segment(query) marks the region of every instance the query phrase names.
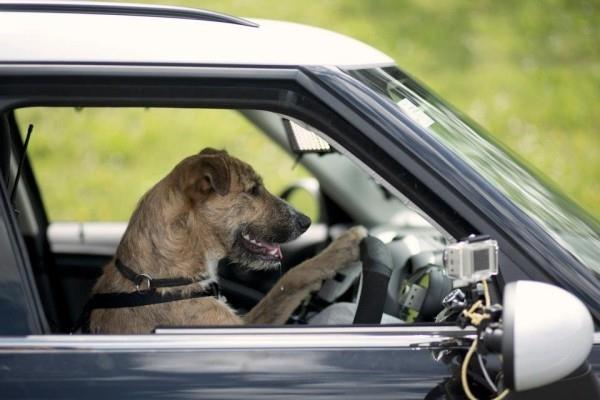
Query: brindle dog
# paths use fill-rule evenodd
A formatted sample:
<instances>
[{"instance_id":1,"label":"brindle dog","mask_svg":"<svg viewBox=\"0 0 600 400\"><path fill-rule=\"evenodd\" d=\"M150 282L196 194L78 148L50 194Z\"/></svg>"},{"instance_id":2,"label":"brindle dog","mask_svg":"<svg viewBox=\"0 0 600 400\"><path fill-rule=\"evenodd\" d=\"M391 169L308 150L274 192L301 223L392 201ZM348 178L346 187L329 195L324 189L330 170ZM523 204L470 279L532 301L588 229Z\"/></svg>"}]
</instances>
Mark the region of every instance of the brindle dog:
<instances>
[{"instance_id":1,"label":"brindle dog","mask_svg":"<svg viewBox=\"0 0 600 400\"><path fill-rule=\"evenodd\" d=\"M192 278L195 283L181 287L154 289L162 293L191 291L206 287L217 280L216 268L219 260L228 257L231 261L256 270L277 268L280 264L282 256L279 244L295 239L309 227L310 219L267 191L261 180L252 167L222 151L207 148L196 155L186 158L142 197L132 217L117 250L116 257L136 273L149 275L154 278ZM308 293L319 288L323 280L332 277L335 272L359 257L359 244L367 231L361 227L355 227L346 232L318 255L289 270L249 313L240 317L228 306L223 298L203 297L128 308L96 309L91 313L90 328L91 333L149 333L157 326L256 324L283 324ZM92 293L134 293L137 286L117 271L114 260L105 268Z\"/></svg>"}]
</instances>

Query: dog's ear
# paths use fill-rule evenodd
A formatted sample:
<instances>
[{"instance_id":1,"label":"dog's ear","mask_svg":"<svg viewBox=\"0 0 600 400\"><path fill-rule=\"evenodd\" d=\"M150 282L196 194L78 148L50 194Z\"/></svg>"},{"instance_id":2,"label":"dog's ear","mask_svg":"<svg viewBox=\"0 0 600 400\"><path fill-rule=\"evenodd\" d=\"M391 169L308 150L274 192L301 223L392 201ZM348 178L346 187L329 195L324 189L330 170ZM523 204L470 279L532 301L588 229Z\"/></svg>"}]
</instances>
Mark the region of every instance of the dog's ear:
<instances>
[{"instance_id":1,"label":"dog's ear","mask_svg":"<svg viewBox=\"0 0 600 400\"><path fill-rule=\"evenodd\" d=\"M198 153L198 155L202 156L203 155L226 155L228 154L226 150L218 150L210 147L206 147L208 148L205 148Z\"/></svg>"},{"instance_id":2,"label":"dog's ear","mask_svg":"<svg viewBox=\"0 0 600 400\"><path fill-rule=\"evenodd\" d=\"M230 183L231 177L229 165L225 159L226 153L222 152L203 154L205 152L201 152L195 167L195 173L199 175L200 179L196 187L205 193L213 191L222 196L224 196L228 194L230 190Z\"/></svg>"}]
</instances>

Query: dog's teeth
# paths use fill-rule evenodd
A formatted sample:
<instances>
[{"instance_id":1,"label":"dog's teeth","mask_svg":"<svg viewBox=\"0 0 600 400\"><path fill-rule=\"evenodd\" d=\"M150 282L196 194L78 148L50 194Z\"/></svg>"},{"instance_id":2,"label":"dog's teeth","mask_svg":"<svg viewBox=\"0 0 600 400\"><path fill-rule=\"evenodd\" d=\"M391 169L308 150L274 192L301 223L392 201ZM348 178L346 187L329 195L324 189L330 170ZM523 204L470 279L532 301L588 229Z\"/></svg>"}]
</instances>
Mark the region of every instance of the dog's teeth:
<instances>
[{"instance_id":1,"label":"dog's teeth","mask_svg":"<svg viewBox=\"0 0 600 400\"><path fill-rule=\"evenodd\" d=\"M246 240L250 241L250 238L248 234L243 234L242 237Z\"/></svg>"},{"instance_id":2,"label":"dog's teeth","mask_svg":"<svg viewBox=\"0 0 600 400\"><path fill-rule=\"evenodd\" d=\"M273 249L269 252L271 255L277 255L277 248L275 248Z\"/></svg>"}]
</instances>

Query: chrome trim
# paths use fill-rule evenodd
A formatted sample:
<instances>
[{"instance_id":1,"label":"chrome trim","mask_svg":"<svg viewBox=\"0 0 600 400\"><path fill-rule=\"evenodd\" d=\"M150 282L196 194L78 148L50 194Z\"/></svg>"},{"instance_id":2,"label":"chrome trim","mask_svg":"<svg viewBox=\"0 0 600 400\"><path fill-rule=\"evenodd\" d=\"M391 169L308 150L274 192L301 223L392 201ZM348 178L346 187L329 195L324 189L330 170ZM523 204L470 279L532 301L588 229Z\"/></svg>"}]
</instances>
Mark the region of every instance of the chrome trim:
<instances>
[{"instance_id":1,"label":"chrome trim","mask_svg":"<svg viewBox=\"0 0 600 400\"><path fill-rule=\"evenodd\" d=\"M159 329L160 334L150 335L46 335L19 337L0 337L0 353L23 352L76 351L94 351L99 350L111 352L146 350L159 351L179 350L265 349L332 348L336 349L359 348L396 348L403 347L427 349L436 348L436 343L452 338L470 336L474 334L474 330L461 330L455 327L427 327L377 326L379 327L267 328L219 328Z\"/></svg>"},{"instance_id":2,"label":"chrome trim","mask_svg":"<svg viewBox=\"0 0 600 400\"><path fill-rule=\"evenodd\" d=\"M597 345L596 344L600 345L600 332L595 332L593 338L593 344Z\"/></svg>"},{"instance_id":3,"label":"chrome trim","mask_svg":"<svg viewBox=\"0 0 600 400\"><path fill-rule=\"evenodd\" d=\"M305 326L298 327L283 326L277 327L243 327L229 328L225 327L213 328L194 327L184 328L157 328L155 334L188 334L211 335L221 335L233 333L254 334L354 334L354 333L377 335L405 335L426 334L424 335L442 334L449 335L459 333L470 332L470 329L463 330L455 326L433 326L401 325L359 326Z\"/></svg>"}]
</instances>

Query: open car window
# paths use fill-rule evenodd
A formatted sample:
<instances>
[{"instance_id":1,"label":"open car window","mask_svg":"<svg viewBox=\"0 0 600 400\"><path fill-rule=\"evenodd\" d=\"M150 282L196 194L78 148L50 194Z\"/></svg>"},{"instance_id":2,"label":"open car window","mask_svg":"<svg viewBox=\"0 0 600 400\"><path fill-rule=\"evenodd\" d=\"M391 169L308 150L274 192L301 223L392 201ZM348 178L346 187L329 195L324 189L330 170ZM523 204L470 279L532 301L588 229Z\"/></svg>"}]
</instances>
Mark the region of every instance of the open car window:
<instances>
[{"instance_id":1,"label":"open car window","mask_svg":"<svg viewBox=\"0 0 600 400\"><path fill-rule=\"evenodd\" d=\"M385 308L381 324L401 324L418 322L433 323L441 308L441 300L452 288L452 282L442 272L441 251L446 242L445 237L333 146L327 152L317 151L299 155L292 152L289 131L290 123L320 133L301 121L272 112L246 110L241 113L233 110L138 108L40 108L17 109L16 116L22 135L31 123L35 128L28 152L48 221L47 238L51 254L33 255L32 259L48 258L44 261L54 274L62 304L51 308L57 331L65 331L79 316L105 266L113 260L131 214L143 195L173 169L178 162L206 147L227 150L230 154L247 162L262 176L265 187L275 194L281 194L299 210L313 219L313 226L299 238L281 246L284 258L279 269L268 271L253 271L226 258L218 266L218 274L226 302L240 315L247 313L272 289L282 274L319 253L331 242L353 225L364 225L389 248L392 257L390 284L384 289ZM288 319L287 324L334 325L351 325L356 310L362 283L360 262L349 264L306 296ZM36 238L24 230L30 253L35 251ZM429 295L431 287L436 293L434 298Z\"/></svg>"}]
</instances>

